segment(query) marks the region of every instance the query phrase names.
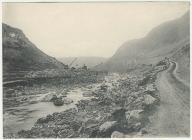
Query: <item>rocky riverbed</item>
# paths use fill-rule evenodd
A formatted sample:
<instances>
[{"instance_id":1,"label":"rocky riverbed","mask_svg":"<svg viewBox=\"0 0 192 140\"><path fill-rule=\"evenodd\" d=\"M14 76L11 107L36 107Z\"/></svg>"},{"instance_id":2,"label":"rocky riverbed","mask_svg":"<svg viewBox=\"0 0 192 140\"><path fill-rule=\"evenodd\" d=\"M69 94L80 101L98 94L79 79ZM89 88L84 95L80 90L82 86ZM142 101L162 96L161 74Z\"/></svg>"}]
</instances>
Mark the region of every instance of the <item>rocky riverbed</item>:
<instances>
[{"instance_id":1,"label":"rocky riverbed","mask_svg":"<svg viewBox=\"0 0 192 140\"><path fill-rule=\"evenodd\" d=\"M151 68L136 74L119 74L115 73L109 74L105 77L104 81L96 84L89 84L73 88L66 89L58 94L51 93L45 94L39 98L39 107L43 107L42 103L50 104L53 106L48 105L44 108L38 112L43 115L36 118L31 122L35 123L29 128L24 128L17 133L4 135L5 137L24 138L76 138L74 137L86 138L123 137L137 137L144 136L148 133L145 127L149 120L149 116L153 113L160 100L155 83L157 73L158 73L166 69L170 65L167 63L163 63L155 66L151 66ZM64 103L60 106L54 106L53 97L56 99L60 98ZM65 104L65 100L69 100L67 104Z\"/></svg>"},{"instance_id":2,"label":"rocky riverbed","mask_svg":"<svg viewBox=\"0 0 192 140\"><path fill-rule=\"evenodd\" d=\"M3 119L4 125L4 135L7 136L13 136L19 131L23 129L30 129L36 121L39 118L44 117L49 114L51 114L55 112L59 112L72 108L76 107L76 103L80 100L84 99L88 99L92 97L89 97L83 96L83 93L88 92L89 88L82 88L78 86L75 86L71 87L63 87L62 93L61 91L59 95L58 92L58 87L57 89L52 87L52 91L50 90L49 92L35 95L27 96L21 96L14 98L5 100L6 104L8 104L9 104L9 106L7 105L4 109ZM53 102L51 100L53 96L62 97L64 102L62 106L55 106ZM12 105L16 105L14 107L10 107L10 103L12 100ZM98 84L92 84L95 86Z\"/></svg>"},{"instance_id":3,"label":"rocky riverbed","mask_svg":"<svg viewBox=\"0 0 192 140\"><path fill-rule=\"evenodd\" d=\"M74 79L68 78L69 82L66 83L67 79L64 80L56 78L54 83L59 80L57 84L52 84L53 79L49 79L49 80L42 83L31 83L27 85L18 85L4 86L3 89L4 94L3 103L3 123L4 137L14 137L17 132L23 129L30 129L37 120L39 118L44 117L55 112L59 112L75 107L77 102L82 99L87 99L91 97L82 96L84 93L88 93L91 88L95 87L103 81L103 76L98 74L98 77L94 77L82 75L81 76L72 78ZM54 101L52 100L55 95L57 99L62 99L62 106L56 106ZM83 76L84 82L78 82ZM71 80L74 81L76 82L71 82Z\"/></svg>"}]
</instances>

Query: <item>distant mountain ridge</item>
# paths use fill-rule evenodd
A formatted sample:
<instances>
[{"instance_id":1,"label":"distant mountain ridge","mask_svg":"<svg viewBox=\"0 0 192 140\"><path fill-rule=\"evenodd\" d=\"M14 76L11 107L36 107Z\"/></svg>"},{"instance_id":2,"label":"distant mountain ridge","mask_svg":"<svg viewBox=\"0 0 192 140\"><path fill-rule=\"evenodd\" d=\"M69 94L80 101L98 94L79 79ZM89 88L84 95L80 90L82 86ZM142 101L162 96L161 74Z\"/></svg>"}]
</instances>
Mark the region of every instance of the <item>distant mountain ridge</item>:
<instances>
[{"instance_id":1,"label":"distant mountain ridge","mask_svg":"<svg viewBox=\"0 0 192 140\"><path fill-rule=\"evenodd\" d=\"M59 58L57 59L65 64L69 64L68 65L76 58L77 58L71 66L72 67L80 67L84 65L84 64L89 68L91 68L102 63L106 62L107 58L101 57L62 57L64 58Z\"/></svg>"},{"instance_id":2,"label":"distant mountain ridge","mask_svg":"<svg viewBox=\"0 0 192 140\"><path fill-rule=\"evenodd\" d=\"M3 41L2 39L3 45L3 68L4 72L15 71L21 71L36 70L64 68L66 66L65 65L54 58L50 56L49 56L36 47L24 34L21 30L10 26L3 23L2 26L2 35Z\"/></svg>"},{"instance_id":3,"label":"distant mountain ridge","mask_svg":"<svg viewBox=\"0 0 192 140\"><path fill-rule=\"evenodd\" d=\"M162 24L151 30L146 36L146 37L125 42L116 52L106 63L97 66L93 69L100 70L104 70L120 72L124 72L128 70L130 68L140 64L153 64L164 58L164 57L171 56L175 50L179 49L183 46L189 42L189 12L186 13L186 14L179 18Z\"/></svg>"}]
</instances>

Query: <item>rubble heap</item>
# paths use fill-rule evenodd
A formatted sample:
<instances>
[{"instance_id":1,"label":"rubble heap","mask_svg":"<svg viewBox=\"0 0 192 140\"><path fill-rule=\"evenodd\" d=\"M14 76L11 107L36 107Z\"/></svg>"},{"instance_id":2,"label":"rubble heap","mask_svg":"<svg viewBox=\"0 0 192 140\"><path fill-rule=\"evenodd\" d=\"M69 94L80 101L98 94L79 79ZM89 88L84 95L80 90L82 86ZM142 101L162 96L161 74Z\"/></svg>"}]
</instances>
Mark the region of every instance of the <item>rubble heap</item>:
<instances>
[{"instance_id":1,"label":"rubble heap","mask_svg":"<svg viewBox=\"0 0 192 140\"><path fill-rule=\"evenodd\" d=\"M148 133L144 128L148 121L149 113L159 102L159 98L157 89L155 85L156 75L162 70L155 68L158 66L154 66L149 72L143 73L138 76L133 76L126 74L120 76L115 80L111 80L106 81L93 91L92 92L93 98L87 100L83 100L79 101L76 105L77 108L73 108L63 112L55 113L44 118L40 118L30 130L23 130L18 133L18 137L27 138L38 138L42 137L47 138L72 138L77 137L86 138L123 137L132 137L132 134L136 135L138 134L142 135ZM163 63L163 67L164 66L168 67L168 63Z\"/></svg>"}]
</instances>

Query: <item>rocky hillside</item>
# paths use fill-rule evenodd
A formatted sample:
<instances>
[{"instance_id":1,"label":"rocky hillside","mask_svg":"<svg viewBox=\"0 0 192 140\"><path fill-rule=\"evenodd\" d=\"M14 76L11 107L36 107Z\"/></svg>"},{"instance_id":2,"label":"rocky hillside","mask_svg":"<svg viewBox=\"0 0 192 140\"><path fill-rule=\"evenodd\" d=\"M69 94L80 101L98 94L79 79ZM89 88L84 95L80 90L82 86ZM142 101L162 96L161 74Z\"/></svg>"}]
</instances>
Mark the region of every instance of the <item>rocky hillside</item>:
<instances>
[{"instance_id":1,"label":"rocky hillside","mask_svg":"<svg viewBox=\"0 0 192 140\"><path fill-rule=\"evenodd\" d=\"M73 67L81 67L85 64L88 68L91 68L99 64L106 62L106 59L108 58L100 57L77 57L77 60L70 66ZM69 64L76 58L74 57L65 57L61 58L58 58L58 60L59 60L65 64Z\"/></svg>"},{"instance_id":2,"label":"rocky hillside","mask_svg":"<svg viewBox=\"0 0 192 140\"><path fill-rule=\"evenodd\" d=\"M180 78L188 85L190 84L190 46L189 42L180 49L176 51L172 57L173 60L178 63L177 74L179 77Z\"/></svg>"},{"instance_id":3,"label":"rocky hillside","mask_svg":"<svg viewBox=\"0 0 192 140\"><path fill-rule=\"evenodd\" d=\"M127 71L127 70L140 64L153 64L164 58L173 55L174 51L181 48L187 42L189 42L189 12L177 19L162 24L155 28L150 32L143 38L132 40L124 43L110 59L105 63L96 67L95 69L100 70L121 71Z\"/></svg>"},{"instance_id":4,"label":"rocky hillside","mask_svg":"<svg viewBox=\"0 0 192 140\"><path fill-rule=\"evenodd\" d=\"M14 28L8 25L2 23L3 48L3 67L4 73L10 72L15 71L13 72L21 71L36 70L40 70L52 68L64 68L64 64L58 61L54 58L47 55L40 50L31 42L29 40L20 29Z\"/></svg>"}]
</instances>

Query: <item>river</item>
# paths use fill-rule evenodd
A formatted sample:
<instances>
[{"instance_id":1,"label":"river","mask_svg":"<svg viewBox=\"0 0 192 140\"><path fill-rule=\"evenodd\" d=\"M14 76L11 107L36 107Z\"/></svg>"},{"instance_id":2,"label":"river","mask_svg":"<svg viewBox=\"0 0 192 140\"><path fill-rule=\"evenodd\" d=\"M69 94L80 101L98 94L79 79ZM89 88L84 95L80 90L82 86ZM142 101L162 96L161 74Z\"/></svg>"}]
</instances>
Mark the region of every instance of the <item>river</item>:
<instances>
[{"instance_id":1,"label":"river","mask_svg":"<svg viewBox=\"0 0 192 140\"><path fill-rule=\"evenodd\" d=\"M26 130L30 129L39 118L47 116L48 114L52 114L55 112L61 112L66 110L72 108L76 107L76 103L81 100L91 98L89 97L84 97L82 93L91 89L83 88L82 87L80 88L79 87L73 89L68 92L67 97L73 100L73 103L66 105L66 104L62 106L56 106L51 102L42 102L39 100L49 93L45 94L37 95L39 101L33 104L27 104L16 107L13 107L6 109L5 114L4 112L3 117L4 135L11 133L16 133L21 130ZM91 85L95 87L99 86L99 84L95 85Z\"/></svg>"},{"instance_id":2,"label":"river","mask_svg":"<svg viewBox=\"0 0 192 140\"><path fill-rule=\"evenodd\" d=\"M34 124L38 119L47 116L48 114L52 114L55 112L61 112L66 110L72 108L76 107L76 103L81 100L84 99L89 99L92 97L87 97L83 96L83 92L88 92L96 90L102 83L94 83L96 84L91 84L87 86L83 87L76 87L69 90L67 94L67 98L72 99L73 103L66 105L66 104L62 106L56 106L51 102L42 102L41 99L45 97L48 94L52 94L50 93L36 95L35 101L37 101L31 105L30 101L17 107L6 108L3 115L3 127L4 135L7 135L11 133L15 134L16 133L21 130L29 130ZM111 87L113 83L118 84L117 80L121 77L117 74L113 73L105 77L104 83L110 87Z\"/></svg>"}]
</instances>

